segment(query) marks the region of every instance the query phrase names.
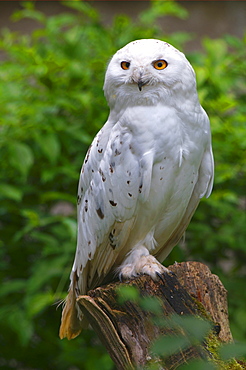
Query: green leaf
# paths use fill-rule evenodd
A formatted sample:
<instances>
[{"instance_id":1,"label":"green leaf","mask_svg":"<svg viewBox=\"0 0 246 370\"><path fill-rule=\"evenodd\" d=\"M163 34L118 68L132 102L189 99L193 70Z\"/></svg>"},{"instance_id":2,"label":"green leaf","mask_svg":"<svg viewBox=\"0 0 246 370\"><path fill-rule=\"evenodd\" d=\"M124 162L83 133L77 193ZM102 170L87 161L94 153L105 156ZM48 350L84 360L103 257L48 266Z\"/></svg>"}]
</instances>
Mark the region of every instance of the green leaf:
<instances>
[{"instance_id":1,"label":"green leaf","mask_svg":"<svg viewBox=\"0 0 246 370\"><path fill-rule=\"evenodd\" d=\"M246 357L246 343L230 343L228 344L224 344L219 350L219 354L222 360L225 361L229 360L233 358L239 359L243 357Z\"/></svg>"},{"instance_id":2,"label":"green leaf","mask_svg":"<svg viewBox=\"0 0 246 370\"><path fill-rule=\"evenodd\" d=\"M22 211L21 209L21 214L28 220L28 224L32 227L36 227L36 226L40 225L40 218L39 213L31 209L23 209Z\"/></svg>"},{"instance_id":3,"label":"green leaf","mask_svg":"<svg viewBox=\"0 0 246 370\"><path fill-rule=\"evenodd\" d=\"M157 297L153 296L144 296L146 297L141 297L140 304L143 310L156 314L161 314L163 311L162 304L160 300Z\"/></svg>"},{"instance_id":4,"label":"green leaf","mask_svg":"<svg viewBox=\"0 0 246 370\"><path fill-rule=\"evenodd\" d=\"M1 298L7 295L9 295L16 292L16 293L20 293L25 289L26 285L26 281L21 279L17 279L9 281L2 283L0 292L0 296Z\"/></svg>"},{"instance_id":5,"label":"green leaf","mask_svg":"<svg viewBox=\"0 0 246 370\"><path fill-rule=\"evenodd\" d=\"M189 341L185 336L171 335L166 335L168 336L163 336L155 341L152 346L150 351L152 351L156 354L163 357L169 356L177 352L190 346L192 346L191 345Z\"/></svg>"},{"instance_id":6,"label":"green leaf","mask_svg":"<svg viewBox=\"0 0 246 370\"><path fill-rule=\"evenodd\" d=\"M138 289L134 286L130 286L130 285L128 286L119 286L121 287L117 288L118 302L121 304L125 303L127 301L131 301L136 303L139 302L139 293Z\"/></svg>"},{"instance_id":7,"label":"green leaf","mask_svg":"<svg viewBox=\"0 0 246 370\"><path fill-rule=\"evenodd\" d=\"M199 342L205 339L205 337L208 333L212 326L210 322L203 320L203 319L192 316L180 316L177 315L173 316L171 320L172 320L180 326L186 333L189 337L192 343L194 341L199 341Z\"/></svg>"},{"instance_id":8,"label":"green leaf","mask_svg":"<svg viewBox=\"0 0 246 370\"><path fill-rule=\"evenodd\" d=\"M22 2L22 4L24 7L24 9L15 12L11 17L12 20L14 21L18 21L24 18L30 18L41 23L44 23L46 18L45 17L43 13L36 10L34 8L32 1L24 1L26 2Z\"/></svg>"},{"instance_id":9,"label":"green leaf","mask_svg":"<svg viewBox=\"0 0 246 370\"><path fill-rule=\"evenodd\" d=\"M69 195L71 194L55 191L49 191L45 192L40 195L40 199L42 203L45 203L49 201L55 201L53 200L63 201L67 201L73 204L74 206L75 199L76 201L75 196Z\"/></svg>"},{"instance_id":10,"label":"green leaf","mask_svg":"<svg viewBox=\"0 0 246 370\"><path fill-rule=\"evenodd\" d=\"M187 364L179 366L179 370L218 370L218 368L215 364L208 360L209 361L201 360L191 360Z\"/></svg>"},{"instance_id":11,"label":"green leaf","mask_svg":"<svg viewBox=\"0 0 246 370\"><path fill-rule=\"evenodd\" d=\"M54 302L54 295L50 292L44 292L46 293L42 293L36 294L32 297L28 303L28 315L32 317L36 316L36 315L41 313L47 306L51 306Z\"/></svg>"},{"instance_id":12,"label":"green leaf","mask_svg":"<svg viewBox=\"0 0 246 370\"><path fill-rule=\"evenodd\" d=\"M32 151L29 146L23 143L13 142L11 143L10 143L8 148L9 152L9 161L12 166L20 173L24 176L26 176L27 175L30 168L33 164L34 163L34 159Z\"/></svg>"},{"instance_id":13,"label":"green leaf","mask_svg":"<svg viewBox=\"0 0 246 370\"><path fill-rule=\"evenodd\" d=\"M67 217L62 219L62 223L66 228L68 232L68 235L70 235L71 239L75 240L77 233L77 220L75 220Z\"/></svg>"},{"instance_id":14,"label":"green leaf","mask_svg":"<svg viewBox=\"0 0 246 370\"><path fill-rule=\"evenodd\" d=\"M15 201L20 202L22 198L23 193L22 190L14 186L2 183L0 185L0 198L5 198L5 197Z\"/></svg>"},{"instance_id":15,"label":"green leaf","mask_svg":"<svg viewBox=\"0 0 246 370\"><path fill-rule=\"evenodd\" d=\"M173 1L168 1L152 0L152 7L146 11L142 12L139 17L142 22L150 25L154 23L159 17L164 16L171 15L183 19L187 18L188 14L188 13L185 8L184 8L179 4L178 4Z\"/></svg>"},{"instance_id":16,"label":"green leaf","mask_svg":"<svg viewBox=\"0 0 246 370\"><path fill-rule=\"evenodd\" d=\"M54 165L57 161L58 157L60 153L60 145L57 134L53 133L40 133L37 137L37 141L42 151L48 160Z\"/></svg>"},{"instance_id":17,"label":"green leaf","mask_svg":"<svg viewBox=\"0 0 246 370\"><path fill-rule=\"evenodd\" d=\"M83 1L77 0L73 1L63 1L62 3L68 7L76 10L84 14L93 20L97 20L98 18L98 14L96 10L89 4Z\"/></svg>"},{"instance_id":18,"label":"green leaf","mask_svg":"<svg viewBox=\"0 0 246 370\"><path fill-rule=\"evenodd\" d=\"M21 345L26 346L28 343L33 333L33 327L32 323L29 319L26 314L22 309L18 309L17 307L12 307L12 309L7 319L13 331L16 332L19 337Z\"/></svg>"}]
</instances>

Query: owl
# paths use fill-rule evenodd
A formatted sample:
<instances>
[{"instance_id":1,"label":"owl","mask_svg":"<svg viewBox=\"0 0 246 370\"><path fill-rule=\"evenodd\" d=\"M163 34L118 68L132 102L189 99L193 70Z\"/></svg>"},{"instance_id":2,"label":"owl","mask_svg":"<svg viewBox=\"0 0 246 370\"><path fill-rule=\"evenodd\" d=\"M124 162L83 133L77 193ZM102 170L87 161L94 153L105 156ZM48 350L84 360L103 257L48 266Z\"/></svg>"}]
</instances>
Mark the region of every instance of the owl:
<instances>
[{"instance_id":1,"label":"owl","mask_svg":"<svg viewBox=\"0 0 246 370\"><path fill-rule=\"evenodd\" d=\"M110 110L108 120L95 137L88 151L83 164L79 180L77 217L78 221L77 249L70 277L71 281L68 294L63 309L60 331L60 338L72 339L79 334L85 323L76 301L77 297L117 276L122 279L130 279L142 274L150 275L154 280L158 274L166 273L167 269L161 264L183 235L201 198L210 196L213 182L213 159L209 119L199 102L194 71L184 54L166 42L154 39L142 39L131 42L115 53L108 65L105 77L104 91Z\"/></svg>"}]
</instances>

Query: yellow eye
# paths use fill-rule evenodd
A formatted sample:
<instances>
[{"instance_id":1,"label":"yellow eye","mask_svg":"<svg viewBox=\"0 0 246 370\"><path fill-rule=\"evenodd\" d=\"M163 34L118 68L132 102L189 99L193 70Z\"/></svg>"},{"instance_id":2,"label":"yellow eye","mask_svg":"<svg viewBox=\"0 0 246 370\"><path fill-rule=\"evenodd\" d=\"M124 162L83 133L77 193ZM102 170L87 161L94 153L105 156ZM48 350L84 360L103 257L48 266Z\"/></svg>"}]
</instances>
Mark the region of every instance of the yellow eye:
<instances>
[{"instance_id":1,"label":"yellow eye","mask_svg":"<svg viewBox=\"0 0 246 370\"><path fill-rule=\"evenodd\" d=\"M130 66L130 62L124 61L122 61L121 64L121 68L125 70L129 69Z\"/></svg>"},{"instance_id":2,"label":"yellow eye","mask_svg":"<svg viewBox=\"0 0 246 370\"><path fill-rule=\"evenodd\" d=\"M167 63L165 60L160 60L162 59L158 60L153 62L153 67L158 70L162 70L166 68L168 64Z\"/></svg>"}]
</instances>

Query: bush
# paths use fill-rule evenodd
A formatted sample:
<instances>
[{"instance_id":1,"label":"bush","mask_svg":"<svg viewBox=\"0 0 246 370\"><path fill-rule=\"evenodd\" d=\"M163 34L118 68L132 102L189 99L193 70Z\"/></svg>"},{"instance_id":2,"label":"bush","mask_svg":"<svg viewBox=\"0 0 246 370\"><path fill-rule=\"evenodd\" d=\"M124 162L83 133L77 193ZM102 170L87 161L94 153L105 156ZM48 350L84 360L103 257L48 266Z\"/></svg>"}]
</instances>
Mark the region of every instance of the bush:
<instances>
[{"instance_id":1,"label":"bush","mask_svg":"<svg viewBox=\"0 0 246 370\"><path fill-rule=\"evenodd\" d=\"M169 36L163 34L156 21L159 16L171 15L184 18L188 15L178 4L171 2L156 2L134 22L126 16L117 16L110 27L103 26L97 12L87 3L76 1L65 3L69 11L49 17L34 9L34 2L23 3L23 9L13 15L13 21L27 17L37 20L41 26L30 35L20 35L4 30L0 40L0 49L4 56L0 70L1 121L0 138L1 171L0 176L1 283L0 295L2 304L0 309L1 327L0 341L1 349L0 363L2 367L48 369L60 368L97 369L99 362L101 370L113 368L112 362L92 332L87 331L73 342L61 341L57 337L61 312L60 308L56 311L54 303L65 297L76 244L76 197L78 177L85 153L93 137L107 119L108 109L102 90L105 67L109 58L116 50L132 40L140 38L162 38L181 49L190 36L180 32ZM241 78L245 72L245 41L229 36L218 40L204 39L204 52L188 55L197 73L200 98L211 119L216 167L214 194L207 200L203 200L187 232L185 248L176 247L167 261L190 259L204 260L219 275L229 291L232 327L236 338L241 338L246 334L245 289L241 279L245 276L245 229L243 222L245 203L244 193L245 163L243 154L246 144L246 139L243 135L245 122L245 86ZM230 261L230 270L224 269Z\"/></svg>"}]
</instances>

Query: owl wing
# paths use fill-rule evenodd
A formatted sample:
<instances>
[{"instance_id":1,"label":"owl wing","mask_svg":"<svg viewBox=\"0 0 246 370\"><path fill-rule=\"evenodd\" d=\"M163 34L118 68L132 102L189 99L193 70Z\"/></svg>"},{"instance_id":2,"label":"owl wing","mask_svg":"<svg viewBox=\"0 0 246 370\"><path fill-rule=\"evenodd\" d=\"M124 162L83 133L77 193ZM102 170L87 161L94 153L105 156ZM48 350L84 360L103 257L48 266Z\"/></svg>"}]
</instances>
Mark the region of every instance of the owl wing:
<instances>
[{"instance_id":1,"label":"owl wing","mask_svg":"<svg viewBox=\"0 0 246 370\"><path fill-rule=\"evenodd\" d=\"M199 168L197 181L188 204L185 212L183 217L177 227L173 232L169 239L165 243L159 250L156 255L159 261L163 262L168 255L172 249L179 241L183 235L188 226L193 215L202 197L208 198L211 193L213 185L214 173L214 162L211 143L211 138L207 146L205 151ZM159 241L161 242L162 237Z\"/></svg>"},{"instance_id":2,"label":"owl wing","mask_svg":"<svg viewBox=\"0 0 246 370\"><path fill-rule=\"evenodd\" d=\"M81 172L78 191L78 230L76 254L70 278L71 282L62 315L62 320L59 334L61 339L65 337L71 339L79 335L84 323L77 306L76 300L78 295L84 294L90 289L101 283L106 275L111 271L115 261L124 257L128 251L126 243L129 235L133 227L139 203L148 197L150 187L153 159L150 153L146 153L141 156L138 151L133 145L132 134L121 127L119 122L114 125L107 122L95 138L87 153Z\"/></svg>"},{"instance_id":3,"label":"owl wing","mask_svg":"<svg viewBox=\"0 0 246 370\"><path fill-rule=\"evenodd\" d=\"M197 183L195 188L194 191L200 199L205 196L207 199L210 195L212 190L214 177L214 162L212 150L211 141L210 141L208 146L204 154L199 170L199 175Z\"/></svg>"},{"instance_id":4,"label":"owl wing","mask_svg":"<svg viewBox=\"0 0 246 370\"><path fill-rule=\"evenodd\" d=\"M132 135L128 130L124 130L118 123L113 126L107 123L95 138L84 162L80 177L78 193L78 233L77 250L72 273L76 272L79 278L78 289L81 294L99 284L112 268L116 259L120 259L121 253L123 258L127 252L124 248L130 232L133 227L139 203L147 198L151 184L152 160L151 154L141 155L133 145Z\"/></svg>"}]
</instances>

